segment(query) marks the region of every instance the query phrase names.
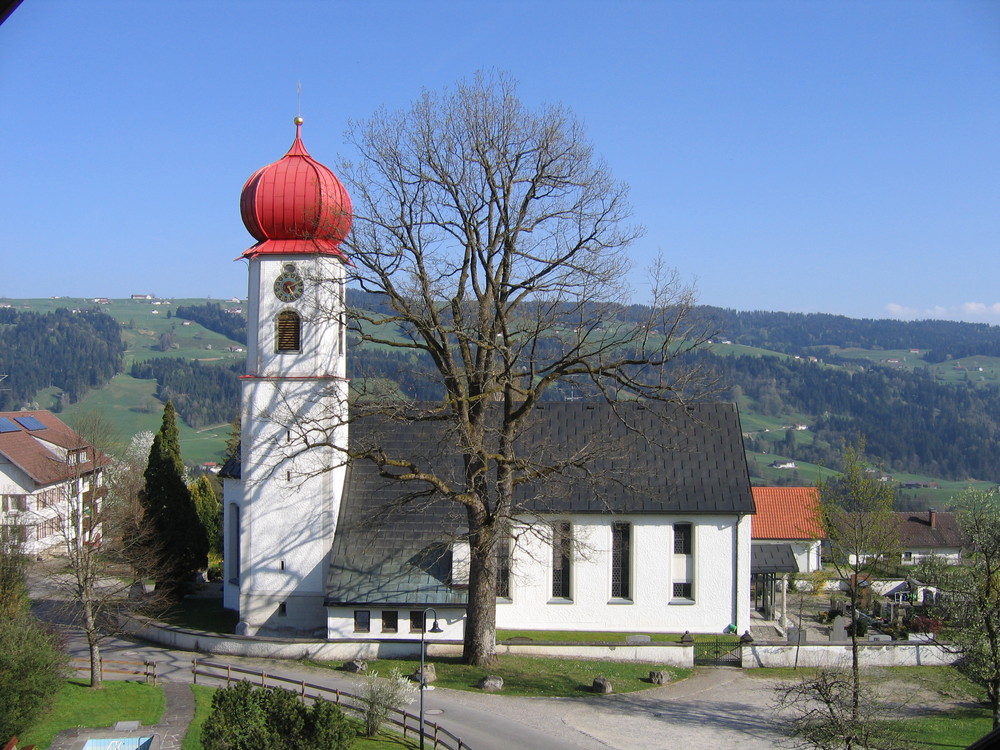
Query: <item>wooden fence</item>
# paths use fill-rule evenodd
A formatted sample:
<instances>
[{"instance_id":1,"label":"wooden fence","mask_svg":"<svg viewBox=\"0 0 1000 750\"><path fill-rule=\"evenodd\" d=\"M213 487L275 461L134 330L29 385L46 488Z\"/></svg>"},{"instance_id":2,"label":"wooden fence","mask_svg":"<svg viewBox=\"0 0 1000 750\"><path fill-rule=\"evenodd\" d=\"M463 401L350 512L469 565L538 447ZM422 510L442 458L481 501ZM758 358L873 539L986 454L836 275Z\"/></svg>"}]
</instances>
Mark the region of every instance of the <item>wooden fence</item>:
<instances>
[{"instance_id":1,"label":"wooden fence","mask_svg":"<svg viewBox=\"0 0 1000 750\"><path fill-rule=\"evenodd\" d=\"M142 677L146 682L156 686L157 682L157 665L155 661L115 660L109 660L101 659L99 663L100 674L102 681L105 674L115 674ZM71 668L78 672L90 672L91 666L89 658L72 658L71 663Z\"/></svg>"},{"instance_id":2,"label":"wooden fence","mask_svg":"<svg viewBox=\"0 0 1000 750\"><path fill-rule=\"evenodd\" d=\"M226 664L194 659L192 663L193 682L197 684L199 676L225 682L227 686L234 681L248 681L263 687L282 687L296 692L303 698L327 700L358 714L364 714L365 701L362 697L351 693L310 683L303 680L295 680L272 674ZM470 746L443 726L424 720L424 739L433 742L433 749L442 748L446 750L471 750ZM387 721L401 731L404 737L420 736L420 717L411 713L393 708Z\"/></svg>"}]
</instances>

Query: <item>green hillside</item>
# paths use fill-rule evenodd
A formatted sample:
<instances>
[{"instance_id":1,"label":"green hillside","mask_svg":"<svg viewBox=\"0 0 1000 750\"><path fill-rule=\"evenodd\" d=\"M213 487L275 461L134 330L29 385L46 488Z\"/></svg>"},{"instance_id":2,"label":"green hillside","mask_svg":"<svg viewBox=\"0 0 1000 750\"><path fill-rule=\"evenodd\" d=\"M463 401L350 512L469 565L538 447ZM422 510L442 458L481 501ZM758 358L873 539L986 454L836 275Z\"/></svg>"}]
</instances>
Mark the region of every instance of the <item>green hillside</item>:
<instances>
[{"instance_id":1,"label":"green hillside","mask_svg":"<svg viewBox=\"0 0 1000 750\"><path fill-rule=\"evenodd\" d=\"M155 300L112 300L107 304L97 304L91 299L61 297L45 299L0 300L14 309L45 313L60 309L97 309L115 319L122 327L122 335L127 347L125 362L126 372L114 377L107 387L90 392L76 403L64 407L60 415L71 427L83 414L98 411L110 422L117 441L124 444L136 433L155 430L159 427L163 405L156 397L156 381L132 378L127 371L133 362L163 357L176 357L207 362L229 363L242 361L245 357L244 346L198 324L173 317L172 310L180 305L206 303L204 299ZM195 430L185 423L179 424L183 457L187 464L195 465L209 461L221 462L230 429L229 422ZM60 391L49 388L36 393L37 408L56 409ZM161 336L172 333L173 343L167 351L161 350ZM225 303L241 310L245 305L239 302Z\"/></svg>"}]
</instances>

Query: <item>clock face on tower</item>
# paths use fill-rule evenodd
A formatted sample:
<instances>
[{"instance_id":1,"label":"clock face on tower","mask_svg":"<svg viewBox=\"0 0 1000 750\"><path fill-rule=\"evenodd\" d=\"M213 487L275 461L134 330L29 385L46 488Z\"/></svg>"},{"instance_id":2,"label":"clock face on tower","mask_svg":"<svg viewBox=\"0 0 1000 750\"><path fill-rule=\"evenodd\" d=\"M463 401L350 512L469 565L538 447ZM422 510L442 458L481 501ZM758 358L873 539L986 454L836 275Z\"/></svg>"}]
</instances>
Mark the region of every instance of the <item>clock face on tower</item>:
<instances>
[{"instance_id":1,"label":"clock face on tower","mask_svg":"<svg viewBox=\"0 0 1000 750\"><path fill-rule=\"evenodd\" d=\"M304 283L302 277L296 270L294 264L286 264L281 272L275 280L273 287L274 294L280 300L284 302L291 302L297 300L302 296L304 289Z\"/></svg>"}]
</instances>

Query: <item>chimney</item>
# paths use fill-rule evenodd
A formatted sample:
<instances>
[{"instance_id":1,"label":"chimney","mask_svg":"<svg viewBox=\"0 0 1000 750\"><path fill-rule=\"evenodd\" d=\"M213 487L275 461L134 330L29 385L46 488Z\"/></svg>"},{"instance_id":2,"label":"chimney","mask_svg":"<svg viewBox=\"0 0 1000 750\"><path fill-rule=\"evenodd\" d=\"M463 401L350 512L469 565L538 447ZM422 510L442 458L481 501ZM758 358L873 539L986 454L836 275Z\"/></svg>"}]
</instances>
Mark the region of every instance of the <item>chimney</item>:
<instances>
[{"instance_id":1,"label":"chimney","mask_svg":"<svg viewBox=\"0 0 1000 750\"><path fill-rule=\"evenodd\" d=\"M937 510L934 508L930 508L928 511L928 518L929 524L932 529L936 528L937 518Z\"/></svg>"}]
</instances>

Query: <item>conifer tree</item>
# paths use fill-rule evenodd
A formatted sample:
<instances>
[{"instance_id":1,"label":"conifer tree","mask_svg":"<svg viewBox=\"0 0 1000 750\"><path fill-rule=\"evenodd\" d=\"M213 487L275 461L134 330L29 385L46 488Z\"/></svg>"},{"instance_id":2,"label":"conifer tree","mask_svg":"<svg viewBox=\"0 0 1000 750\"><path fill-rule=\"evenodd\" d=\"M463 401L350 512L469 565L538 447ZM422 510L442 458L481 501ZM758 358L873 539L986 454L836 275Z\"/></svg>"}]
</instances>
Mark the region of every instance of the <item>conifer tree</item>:
<instances>
[{"instance_id":1,"label":"conifer tree","mask_svg":"<svg viewBox=\"0 0 1000 750\"><path fill-rule=\"evenodd\" d=\"M151 561L156 572L158 588L173 596L179 595L195 573L207 566L208 541L191 494L184 480L175 409L169 400L165 405L161 427L154 438L144 476L145 486L141 497L155 558Z\"/></svg>"},{"instance_id":2,"label":"conifer tree","mask_svg":"<svg viewBox=\"0 0 1000 750\"><path fill-rule=\"evenodd\" d=\"M201 475L198 479L191 483L189 487L198 515L208 541L208 548L211 553L221 554L222 548L222 541L221 522L222 508L217 494L210 479L205 475Z\"/></svg>"}]
</instances>

